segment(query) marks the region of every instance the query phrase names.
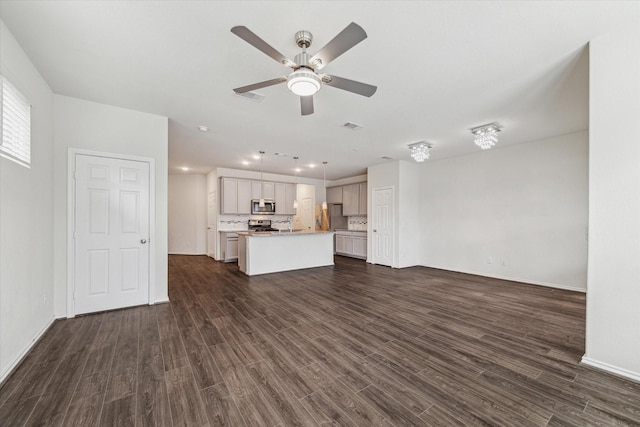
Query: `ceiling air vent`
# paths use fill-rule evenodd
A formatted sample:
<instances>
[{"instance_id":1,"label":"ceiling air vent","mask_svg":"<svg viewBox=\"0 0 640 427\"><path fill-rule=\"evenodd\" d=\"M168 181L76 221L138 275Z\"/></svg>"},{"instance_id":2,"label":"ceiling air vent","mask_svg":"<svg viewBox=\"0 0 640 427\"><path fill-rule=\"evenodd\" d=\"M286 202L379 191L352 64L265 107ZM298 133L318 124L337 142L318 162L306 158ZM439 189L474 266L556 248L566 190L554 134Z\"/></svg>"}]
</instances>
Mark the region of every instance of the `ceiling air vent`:
<instances>
[{"instance_id":1,"label":"ceiling air vent","mask_svg":"<svg viewBox=\"0 0 640 427\"><path fill-rule=\"evenodd\" d=\"M363 128L363 126L352 122L348 122L344 124L343 127L348 128L346 129L357 130Z\"/></svg>"},{"instance_id":2,"label":"ceiling air vent","mask_svg":"<svg viewBox=\"0 0 640 427\"><path fill-rule=\"evenodd\" d=\"M241 93L233 92L238 96L243 97L252 101L257 102L261 102L265 97L265 95L253 92L247 92Z\"/></svg>"}]
</instances>

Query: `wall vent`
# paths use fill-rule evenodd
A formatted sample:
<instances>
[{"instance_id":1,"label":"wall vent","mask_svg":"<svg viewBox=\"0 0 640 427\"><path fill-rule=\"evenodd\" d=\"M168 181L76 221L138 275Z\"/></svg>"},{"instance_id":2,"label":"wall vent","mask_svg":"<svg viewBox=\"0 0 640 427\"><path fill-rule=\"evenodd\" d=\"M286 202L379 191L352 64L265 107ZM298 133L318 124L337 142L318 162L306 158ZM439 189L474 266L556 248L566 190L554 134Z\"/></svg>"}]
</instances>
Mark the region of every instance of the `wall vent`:
<instances>
[{"instance_id":1,"label":"wall vent","mask_svg":"<svg viewBox=\"0 0 640 427\"><path fill-rule=\"evenodd\" d=\"M252 92L239 93L235 92L233 93L236 95L248 99L255 102L261 102L265 97L266 96L258 93Z\"/></svg>"},{"instance_id":2,"label":"wall vent","mask_svg":"<svg viewBox=\"0 0 640 427\"><path fill-rule=\"evenodd\" d=\"M348 122L344 124L343 127L348 128L346 129L357 130L363 128L363 126L352 122Z\"/></svg>"}]
</instances>

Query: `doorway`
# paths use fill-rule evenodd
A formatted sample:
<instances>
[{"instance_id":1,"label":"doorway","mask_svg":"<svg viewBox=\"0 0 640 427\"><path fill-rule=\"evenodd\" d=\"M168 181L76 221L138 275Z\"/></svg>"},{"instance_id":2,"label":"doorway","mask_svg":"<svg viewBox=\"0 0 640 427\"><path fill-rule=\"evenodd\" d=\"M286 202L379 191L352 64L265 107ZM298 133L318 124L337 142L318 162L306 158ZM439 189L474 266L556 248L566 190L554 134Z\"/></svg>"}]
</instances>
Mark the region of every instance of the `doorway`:
<instances>
[{"instance_id":1,"label":"doorway","mask_svg":"<svg viewBox=\"0 0 640 427\"><path fill-rule=\"evenodd\" d=\"M394 261L393 256L394 228L393 210L394 202L394 187L386 187L373 189L372 218L372 263L394 267Z\"/></svg>"}]
</instances>

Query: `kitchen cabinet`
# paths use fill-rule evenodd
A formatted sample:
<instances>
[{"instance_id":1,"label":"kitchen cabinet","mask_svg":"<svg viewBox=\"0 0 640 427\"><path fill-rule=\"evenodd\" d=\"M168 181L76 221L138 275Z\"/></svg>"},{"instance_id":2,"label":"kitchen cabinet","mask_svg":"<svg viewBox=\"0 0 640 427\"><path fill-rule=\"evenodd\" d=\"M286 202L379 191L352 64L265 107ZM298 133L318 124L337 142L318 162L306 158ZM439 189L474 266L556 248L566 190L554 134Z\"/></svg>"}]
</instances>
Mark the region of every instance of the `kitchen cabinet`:
<instances>
[{"instance_id":1,"label":"kitchen cabinet","mask_svg":"<svg viewBox=\"0 0 640 427\"><path fill-rule=\"evenodd\" d=\"M259 199L261 198L274 200L275 196L275 192L274 190L275 186L275 182L265 181L251 181L251 199Z\"/></svg>"},{"instance_id":2,"label":"kitchen cabinet","mask_svg":"<svg viewBox=\"0 0 640 427\"><path fill-rule=\"evenodd\" d=\"M263 198L276 201L276 214L287 215L295 215L295 211L293 208L293 202L296 198L297 185L293 183L284 183L266 182L236 178L221 177L220 180L221 195L220 214L236 214L251 215L251 200Z\"/></svg>"},{"instance_id":3,"label":"kitchen cabinet","mask_svg":"<svg viewBox=\"0 0 640 427\"><path fill-rule=\"evenodd\" d=\"M275 198L276 208L276 214L285 215L295 215L295 210L293 207L293 203L296 197L297 188L296 184L288 183L274 183Z\"/></svg>"},{"instance_id":4,"label":"kitchen cabinet","mask_svg":"<svg viewBox=\"0 0 640 427\"><path fill-rule=\"evenodd\" d=\"M336 254L358 258L366 259L367 255L367 237L366 232L350 231L344 231L340 230L335 232L335 252Z\"/></svg>"},{"instance_id":5,"label":"kitchen cabinet","mask_svg":"<svg viewBox=\"0 0 640 427\"><path fill-rule=\"evenodd\" d=\"M237 261L238 257L238 234L235 232L221 232L221 252L222 258L224 262L232 262Z\"/></svg>"},{"instance_id":6,"label":"kitchen cabinet","mask_svg":"<svg viewBox=\"0 0 640 427\"><path fill-rule=\"evenodd\" d=\"M237 210L237 184L238 180L230 178L221 178L221 186L222 194L220 208L220 214L235 214Z\"/></svg>"},{"instance_id":7,"label":"kitchen cabinet","mask_svg":"<svg viewBox=\"0 0 640 427\"><path fill-rule=\"evenodd\" d=\"M352 216L359 215L359 203L360 195L359 197L360 188L360 184L352 184L343 186L343 216Z\"/></svg>"},{"instance_id":8,"label":"kitchen cabinet","mask_svg":"<svg viewBox=\"0 0 640 427\"><path fill-rule=\"evenodd\" d=\"M343 188L344 187L340 186L339 187L335 187L327 188L326 191L326 199L328 204L342 204L343 202Z\"/></svg>"},{"instance_id":9,"label":"kitchen cabinet","mask_svg":"<svg viewBox=\"0 0 640 427\"><path fill-rule=\"evenodd\" d=\"M220 214L250 214L251 181L234 178L221 178L222 202L220 206Z\"/></svg>"},{"instance_id":10,"label":"kitchen cabinet","mask_svg":"<svg viewBox=\"0 0 640 427\"><path fill-rule=\"evenodd\" d=\"M352 252L353 256L367 259L367 239L366 235L360 236L355 235L352 236L353 242L353 247Z\"/></svg>"},{"instance_id":11,"label":"kitchen cabinet","mask_svg":"<svg viewBox=\"0 0 640 427\"><path fill-rule=\"evenodd\" d=\"M251 181L247 180L238 180L237 203L237 214L251 214L251 204L250 200L251 194Z\"/></svg>"},{"instance_id":12,"label":"kitchen cabinet","mask_svg":"<svg viewBox=\"0 0 640 427\"><path fill-rule=\"evenodd\" d=\"M293 208L294 201L297 197L297 184L291 183L285 183L285 207L283 210L284 214L289 215L295 215L297 210ZM275 207L278 209L278 206Z\"/></svg>"},{"instance_id":13,"label":"kitchen cabinet","mask_svg":"<svg viewBox=\"0 0 640 427\"><path fill-rule=\"evenodd\" d=\"M367 215L367 184L366 182L364 183L360 183L359 186L359 207L358 211L359 215Z\"/></svg>"}]
</instances>

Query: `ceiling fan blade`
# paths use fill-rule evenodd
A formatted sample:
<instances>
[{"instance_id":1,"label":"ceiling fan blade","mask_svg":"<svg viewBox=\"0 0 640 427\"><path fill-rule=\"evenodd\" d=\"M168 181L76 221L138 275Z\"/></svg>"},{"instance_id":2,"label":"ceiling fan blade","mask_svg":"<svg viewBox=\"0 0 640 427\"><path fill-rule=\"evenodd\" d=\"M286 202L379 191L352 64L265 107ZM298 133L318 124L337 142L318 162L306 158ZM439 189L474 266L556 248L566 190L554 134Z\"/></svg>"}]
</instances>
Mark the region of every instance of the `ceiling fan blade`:
<instances>
[{"instance_id":1,"label":"ceiling fan blade","mask_svg":"<svg viewBox=\"0 0 640 427\"><path fill-rule=\"evenodd\" d=\"M244 26L236 26L231 29L231 32L278 62L286 66L294 67L295 63L287 58L274 48L263 40L250 30Z\"/></svg>"},{"instance_id":2,"label":"ceiling fan blade","mask_svg":"<svg viewBox=\"0 0 640 427\"><path fill-rule=\"evenodd\" d=\"M313 113L314 111L313 101L313 97L312 95L310 96L302 96L300 97L301 103L301 114L304 115L309 115Z\"/></svg>"},{"instance_id":3,"label":"ceiling fan blade","mask_svg":"<svg viewBox=\"0 0 640 427\"><path fill-rule=\"evenodd\" d=\"M351 48L363 40L367 38L366 32L358 25L352 22L314 55L308 62L315 69L319 70Z\"/></svg>"},{"instance_id":4,"label":"ceiling fan blade","mask_svg":"<svg viewBox=\"0 0 640 427\"><path fill-rule=\"evenodd\" d=\"M232 90L237 93L244 93L252 91L258 89L286 82L288 78L283 76L273 79L241 87L235 88Z\"/></svg>"},{"instance_id":5,"label":"ceiling fan blade","mask_svg":"<svg viewBox=\"0 0 640 427\"><path fill-rule=\"evenodd\" d=\"M329 86L344 90L364 96L370 97L377 91L377 87L372 85L336 76L332 75L323 75L322 78L323 83Z\"/></svg>"}]
</instances>

